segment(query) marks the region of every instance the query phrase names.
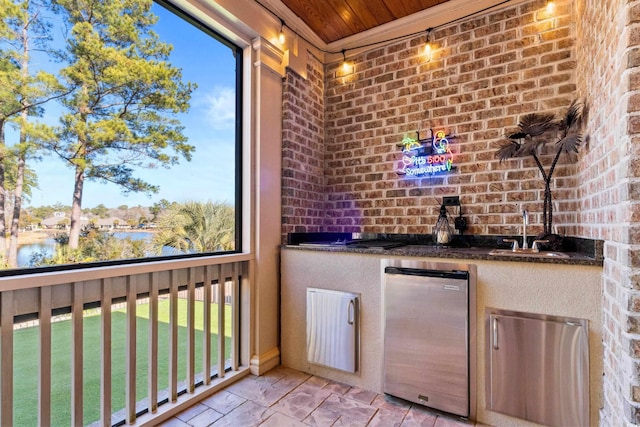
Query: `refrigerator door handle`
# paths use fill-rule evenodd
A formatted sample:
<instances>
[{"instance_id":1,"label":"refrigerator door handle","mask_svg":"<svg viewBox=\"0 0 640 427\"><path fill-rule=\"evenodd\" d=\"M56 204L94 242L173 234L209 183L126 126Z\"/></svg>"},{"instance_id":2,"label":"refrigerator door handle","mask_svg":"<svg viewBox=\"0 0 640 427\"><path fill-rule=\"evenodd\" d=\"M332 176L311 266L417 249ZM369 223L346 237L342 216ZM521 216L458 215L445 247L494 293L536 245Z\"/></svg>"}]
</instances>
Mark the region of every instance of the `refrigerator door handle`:
<instances>
[{"instance_id":1,"label":"refrigerator door handle","mask_svg":"<svg viewBox=\"0 0 640 427\"><path fill-rule=\"evenodd\" d=\"M492 342L493 340L493 349L495 350L499 350L498 341L498 320L495 316L492 320L493 337Z\"/></svg>"},{"instance_id":2,"label":"refrigerator door handle","mask_svg":"<svg viewBox=\"0 0 640 427\"><path fill-rule=\"evenodd\" d=\"M353 299L349 301L348 312L348 317L347 322L350 326L354 324L355 314L355 303Z\"/></svg>"}]
</instances>

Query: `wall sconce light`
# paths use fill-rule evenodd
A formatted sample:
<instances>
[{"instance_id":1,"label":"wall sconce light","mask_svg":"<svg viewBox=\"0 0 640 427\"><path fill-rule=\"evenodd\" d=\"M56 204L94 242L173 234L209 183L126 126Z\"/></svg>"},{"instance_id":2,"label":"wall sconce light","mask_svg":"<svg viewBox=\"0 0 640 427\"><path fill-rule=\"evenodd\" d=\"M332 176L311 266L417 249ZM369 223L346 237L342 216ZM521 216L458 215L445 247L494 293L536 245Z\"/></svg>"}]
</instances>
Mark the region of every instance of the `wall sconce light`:
<instances>
[{"instance_id":1,"label":"wall sconce light","mask_svg":"<svg viewBox=\"0 0 640 427\"><path fill-rule=\"evenodd\" d=\"M552 0L547 0L547 5L546 7L547 13L553 13L555 9L555 2Z\"/></svg>"},{"instance_id":2,"label":"wall sconce light","mask_svg":"<svg viewBox=\"0 0 640 427\"><path fill-rule=\"evenodd\" d=\"M342 49L343 60L342 67L343 73L348 74L350 70L350 66L346 59L346 50L344 49Z\"/></svg>"},{"instance_id":3,"label":"wall sconce light","mask_svg":"<svg viewBox=\"0 0 640 427\"><path fill-rule=\"evenodd\" d=\"M286 40L285 36L284 31L285 24L283 19L280 19L281 26L280 31L278 36L278 40L281 45L283 45L284 44Z\"/></svg>"},{"instance_id":4,"label":"wall sconce light","mask_svg":"<svg viewBox=\"0 0 640 427\"><path fill-rule=\"evenodd\" d=\"M426 43L424 49L424 54L429 62L432 58L432 53L431 34L432 28L430 28L426 30Z\"/></svg>"},{"instance_id":5,"label":"wall sconce light","mask_svg":"<svg viewBox=\"0 0 640 427\"><path fill-rule=\"evenodd\" d=\"M346 57L346 49L341 49L342 57L342 62L336 70L335 77L341 79L343 84L352 82L355 78L355 66L353 62L349 62Z\"/></svg>"}]
</instances>

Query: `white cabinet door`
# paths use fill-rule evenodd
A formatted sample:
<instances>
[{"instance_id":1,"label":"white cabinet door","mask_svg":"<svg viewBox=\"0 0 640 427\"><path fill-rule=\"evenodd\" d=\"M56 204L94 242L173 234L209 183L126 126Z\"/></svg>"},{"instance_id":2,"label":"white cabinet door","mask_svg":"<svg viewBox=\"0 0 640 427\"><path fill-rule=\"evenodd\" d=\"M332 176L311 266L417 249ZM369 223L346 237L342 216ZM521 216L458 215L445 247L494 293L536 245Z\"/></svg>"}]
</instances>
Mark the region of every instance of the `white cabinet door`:
<instances>
[{"instance_id":1,"label":"white cabinet door","mask_svg":"<svg viewBox=\"0 0 640 427\"><path fill-rule=\"evenodd\" d=\"M358 303L359 299L358 294L313 288L307 288L307 360L312 363L354 373L358 370L359 330L358 314L359 310Z\"/></svg>"}]
</instances>

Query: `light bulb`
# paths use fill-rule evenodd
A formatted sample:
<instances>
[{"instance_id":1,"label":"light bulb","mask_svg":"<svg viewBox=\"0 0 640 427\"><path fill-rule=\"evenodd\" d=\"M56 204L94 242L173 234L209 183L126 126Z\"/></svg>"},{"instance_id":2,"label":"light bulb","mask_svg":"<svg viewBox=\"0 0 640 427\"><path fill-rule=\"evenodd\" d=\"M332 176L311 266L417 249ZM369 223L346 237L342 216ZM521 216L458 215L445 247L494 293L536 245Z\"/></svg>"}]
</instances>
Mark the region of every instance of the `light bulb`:
<instances>
[{"instance_id":1,"label":"light bulb","mask_svg":"<svg viewBox=\"0 0 640 427\"><path fill-rule=\"evenodd\" d=\"M432 56L431 34L432 28L430 28L426 30L426 41L424 49L424 54L428 61L431 61L432 57Z\"/></svg>"},{"instance_id":2,"label":"light bulb","mask_svg":"<svg viewBox=\"0 0 640 427\"><path fill-rule=\"evenodd\" d=\"M425 45L424 50L424 54L428 57L430 58L431 56L432 51L432 47L430 43L429 42Z\"/></svg>"},{"instance_id":3,"label":"light bulb","mask_svg":"<svg viewBox=\"0 0 640 427\"><path fill-rule=\"evenodd\" d=\"M280 31L278 36L278 40L281 45L283 45L284 44L286 40L284 32L285 22L281 18L280 23L281 21L281 26Z\"/></svg>"},{"instance_id":4,"label":"light bulb","mask_svg":"<svg viewBox=\"0 0 640 427\"><path fill-rule=\"evenodd\" d=\"M342 67L343 73L347 74L348 73L350 72L350 66L346 59L346 51L344 48L341 53L342 53L343 58Z\"/></svg>"},{"instance_id":5,"label":"light bulb","mask_svg":"<svg viewBox=\"0 0 640 427\"><path fill-rule=\"evenodd\" d=\"M548 0L547 3L546 10L547 8L547 13L553 13L555 8L555 2L552 0Z\"/></svg>"}]
</instances>

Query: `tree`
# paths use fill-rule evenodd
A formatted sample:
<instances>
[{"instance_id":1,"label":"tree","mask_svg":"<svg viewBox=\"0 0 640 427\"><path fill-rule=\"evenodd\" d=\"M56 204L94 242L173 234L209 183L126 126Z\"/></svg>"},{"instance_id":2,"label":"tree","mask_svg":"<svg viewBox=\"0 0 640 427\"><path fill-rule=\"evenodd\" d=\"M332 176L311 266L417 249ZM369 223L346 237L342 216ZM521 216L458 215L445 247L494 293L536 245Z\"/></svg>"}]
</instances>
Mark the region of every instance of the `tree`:
<instances>
[{"instance_id":1,"label":"tree","mask_svg":"<svg viewBox=\"0 0 640 427\"><path fill-rule=\"evenodd\" d=\"M63 203L57 202L52 206L54 212L69 212L71 208L70 206L62 204Z\"/></svg>"},{"instance_id":2,"label":"tree","mask_svg":"<svg viewBox=\"0 0 640 427\"><path fill-rule=\"evenodd\" d=\"M50 217L53 216L54 212L56 212L55 208L51 206L38 206L40 207L36 207L30 208L30 212L32 216L42 219L45 219Z\"/></svg>"},{"instance_id":3,"label":"tree","mask_svg":"<svg viewBox=\"0 0 640 427\"><path fill-rule=\"evenodd\" d=\"M22 200L29 200L32 195L32 189L37 188L38 184L37 175L34 170L23 164L24 169L21 174L17 174L19 164L11 160L13 156L8 156L5 166L5 191L9 196L5 198L5 212L13 212L12 221L10 225L10 242L8 250L8 263L13 267L17 267L17 248L18 230L23 228L27 225L34 223L36 224L40 221L35 221L28 211L22 208L20 214L16 214L16 202L22 206ZM22 190L16 190L16 180L20 175L22 178ZM23 218L26 214L27 219Z\"/></svg>"},{"instance_id":4,"label":"tree","mask_svg":"<svg viewBox=\"0 0 640 427\"><path fill-rule=\"evenodd\" d=\"M66 261L77 262L91 262L107 260L129 259L134 258L142 258L146 256L145 248L146 244L144 240L134 240L129 237L123 239L115 237L110 233L106 233L95 230L90 230L81 240L80 249L73 254L77 258Z\"/></svg>"},{"instance_id":5,"label":"tree","mask_svg":"<svg viewBox=\"0 0 640 427\"><path fill-rule=\"evenodd\" d=\"M235 217L234 208L228 204L208 201L209 202L191 202L173 205L161 214L158 218L158 227L160 231L154 236L152 244L157 253L161 253L163 247L168 246L185 253L197 253L223 251L235 249Z\"/></svg>"},{"instance_id":6,"label":"tree","mask_svg":"<svg viewBox=\"0 0 640 427\"><path fill-rule=\"evenodd\" d=\"M543 239L552 235L553 212L551 185L552 176L562 153L569 155L577 153L583 136L579 133L581 127L584 108L583 104L577 101L573 101L562 118L558 120L551 114L542 114L536 113L525 115L519 122L518 131L508 136L509 141L501 145L496 154L500 162L515 157L532 156L544 180L543 224L544 228ZM545 170L539 153L548 142L551 137L557 138L555 145L555 153L548 171Z\"/></svg>"},{"instance_id":7,"label":"tree","mask_svg":"<svg viewBox=\"0 0 640 427\"><path fill-rule=\"evenodd\" d=\"M23 228L36 225L39 223L39 219L30 215L29 211L25 209L21 214L20 217L20 227Z\"/></svg>"},{"instance_id":8,"label":"tree","mask_svg":"<svg viewBox=\"0 0 640 427\"><path fill-rule=\"evenodd\" d=\"M100 204L89 210L91 213L102 218L106 218L108 215L108 210L104 204Z\"/></svg>"},{"instance_id":9,"label":"tree","mask_svg":"<svg viewBox=\"0 0 640 427\"><path fill-rule=\"evenodd\" d=\"M24 170L19 176L22 176L23 182L22 198L27 201L32 197L34 188L38 188L38 177L35 170L25 165ZM19 175L18 172L18 164L15 162L7 161L5 165L5 188L8 193L13 194L16 186L16 181ZM9 199L7 205L10 202Z\"/></svg>"},{"instance_id":10,"label":"tree","mask_svg":"<svg viewBox=\"0 0 640 427\"><path fill-rule=\"evenodd\" d=\"M108 260L112 260L138 258L142 258L146 256L147 250L145 240L135 240L128 237L123 239L115 237L112 233L102 232L95 228L88 228L81 233L80 245L78 249L72 250L68 247L68 235L62 232L54 237L57 244L53 256L48 256L47 254L37 253L33 255L30 261L30 266L54 265L74 263L84 263Z\"/></svg>"},{"instance_id":11,"label":"tree","mask_svg":"<svg viewBox=\"0 0 640 427\"><path fill-rule=\"evenodd\" d=\"M161 42L151 28L157 19L150 11L153 0L121 0L90 2L82 0L56 0L71 28L67 52L69 65L60 71L69 88L74 88L74 92L63 101L66 112L62 117L57 141L49 146L74 170L74 178L69 245L72 250L78 247L82 201L85 179L120 185L123 192L158 192L157 187L134 176L135 168L169 167L183 158L190 160L194 147L188 144L176 115L187 111L194 85L182 82L181 70L174 67L168 62L171 46Z\"/></svg>"},{"instance_id":12,"label":"tree","mask_svg":"<svg viewBox=\"0 0 640 427\"><path fill-rule=\"evenodd\" d=\"M44 125L35 125L29 122L29 117L41 115L42 105L65 94L53 74L40 71L32 76L29 69L33 48L48 50L49 29L40 15L44 6L36 1L25 0L1 6L7 7L1 15L3 23L0 27L0 44L3 48L0 57L0 140L0 210L0 250L4 254L7 204L13 205L10 228L11 234L7 265L13 267L17 266L17 243L23 194L30 182L25 179L27 158L38 148L34 141L43 138L51 138L50 128ZM8 151L5 130L5 126L12 119L20 128L19 142L14 146L12 151ZM8 193L6 184L8 171L14 164L13 191Z\"/></svg>"},{"instance_id":13,"label":"tree","mask_svg":"<svg viewBox=\"0 0 640 427\"><path fill-rule=\"evenodd\" d=\"M6 252L5 229L6 225L4 201L6 197L4 179L4 170L6 151L5 128L8 120L21 110L18 94L19 90L17 82L20 75L19 69L15 61L16 53L15 48L12 44L15 40L15 33L10 25L19 12L18 5L9 0L0 0L0 116L0 257L4 257Z\"/></svg>"},{"instance_id":14,"label":"tree","mask_svg":"<svg viewBox=\"0 0 640 427\"><path fill-rule=\"evenodd\" d=\"M149 212L153 215L153 217L151 221L156 221L159 214L163 211L167 209L171 206L171 204L168 200L164 199L162 199L158 202L156 202L149 208Z\"/></svg>"}]
</instances>

